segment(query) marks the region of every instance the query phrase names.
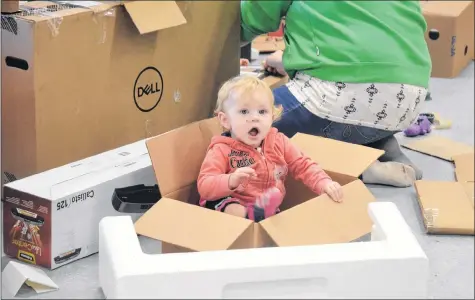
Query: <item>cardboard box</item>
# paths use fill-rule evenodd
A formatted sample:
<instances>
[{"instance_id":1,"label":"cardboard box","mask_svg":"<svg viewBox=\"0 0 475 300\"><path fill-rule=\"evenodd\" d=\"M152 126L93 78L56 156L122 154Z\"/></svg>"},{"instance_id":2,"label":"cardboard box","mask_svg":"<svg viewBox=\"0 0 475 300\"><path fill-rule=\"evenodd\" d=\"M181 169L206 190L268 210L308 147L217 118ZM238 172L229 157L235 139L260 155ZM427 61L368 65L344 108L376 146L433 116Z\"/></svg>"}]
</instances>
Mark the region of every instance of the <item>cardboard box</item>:
<instances>
[{"instance_id":1,"label":"cardboard box","mask_svg":"<svg viewBox=\"0 0 475 300\"><path fill-rule=\"evenodd\" d=\"M215 104L218 88L228 79L239 74L239 2L230 1L106 1L63 1L59 4L47 1L32 1L22 5L22 11L16 14L2 16L2 153L3 171L8 172L11 178L21 178L162 133L195 121L210 117Z\"/></svg>"},{"instance_id":2,"label":"cardboard box","mask_svg":"<svg viewBox=\"0 0 475 300\"><path fill-rule=\"evenodd\" d=\"M18 11L19 10L20 2L19 0L2 0L0 4L1 6L1 13L13 13Z\"/></svg>"},{"instance_id":3,"label":"cardboard box","mask_svg":"<svg viewBox=\"0 0 475 300\"><path fill-rule=\"evenodd\" d=\"M419 180L415 182L415 186L425 228L427 233L436 234L474 235L474 227L473 182L469 183Z\"/></svg>"},{"instance_id":4,"label":"cardboard box","mask_svg":"<svg viewBox=\"0 0 475 300\"><path fill-rule=\"evenodd\" d=\"M384 152L383 151L323 138L298 134L291 140L303 151L322 166L333 179L344 185L345 198L343 203L335 203L325 195L318 197L301 183L288 177L286 181L287 195L281 208L282 212L259 223L197 206L199 197L195 183L211 137L222 132L216 119L209 119L191 124L147 140L147 144L157 180L163 197L135 223L136 233L162 241L162 253L250 248L265 246L289 246L348 242L354 240L371 231L371 222L367 213L368 204L376 199L357 177ZM352 156L334 155L337 153L352 153Z\"/></svg>"},{"instance_id":5,"label":"cardboard box","mask_svg":"<svg viewBox=\"0 0 475 300\"><path fill-rule=\"evenodd\" d=\"M474 235L474 197L475 181L474 152L469 152L462 154L450 155L455 165L455 177L458 182L440 181L430 181L422 180L416 181L415 186L425 228L427 233Z\"/></svg>"},{"instance_id":6,"label":"cardboard box","mask_svg":"<svg viewBox=\"0 0 475 300\"><path fill-rule=\"evenodd\" d=\"M421 1L421 7L427 23L427 31L425 36L429 49L432 61L432 77L452 78L458 76L461 71L471 62L474 57L474 1Z\"/></svg>"},{"instance_id":7,"label":"cardboard box","mask_svg":"<svg viewBox=\"0 0 475 300\"><path fill-rule=\"evenodd\" d=\"M160 196L145 142L144 140L76 162L6 184L4 188L3 225L3 237L4 253L22 261L53 269L98 252L98 225L102 217L128 215L135 220L154 204Z\"/></svg>"}]
</instances>

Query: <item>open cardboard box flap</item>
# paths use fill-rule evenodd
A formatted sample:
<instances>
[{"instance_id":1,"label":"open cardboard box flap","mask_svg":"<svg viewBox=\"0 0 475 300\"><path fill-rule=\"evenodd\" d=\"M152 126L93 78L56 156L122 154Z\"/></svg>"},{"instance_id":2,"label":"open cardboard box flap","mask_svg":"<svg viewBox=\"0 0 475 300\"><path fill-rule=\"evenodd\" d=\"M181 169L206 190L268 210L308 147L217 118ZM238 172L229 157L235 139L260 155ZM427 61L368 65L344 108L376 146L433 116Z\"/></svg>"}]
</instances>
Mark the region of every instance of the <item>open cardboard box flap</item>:
<instances>
[{"instance_id":1,"label":"open cardboard box flap","mask_svg":"<svg viewBox=\"0 0 475 300\"><path fill-rule=\"evenodd\" d=\"M440 136L434 135L426 136L421 138L402 145L404 147L412 150L430 155L436 157L449 161L453 161L453 157L463 154L470 153L474 153L474 147L463 143L457 142L448 138Z\"/></svg>"},{"instance_id":2,"label":"open cardboard box flap","mask_svg":"<svg viewBox=\"0 0 475 300\"><path fill-rule=\"evenodd\" d=\"M334 174L336 173L356 178L362 174L368 167L382 155L384 154L384 151L363 146L339 141L328 138L312 136L306 134L298 133L290 139L303 152L312 159L320 164L320 165L326 172ZM339 153L348 153L351 155L339 155Z\"/></svg>"},{"instance_id":3,"label":"open cardboard box flap","mask_svg":"<svg viewBox=\"0 0 475 300\"><path fill-rule=\"evenodd\" d=\"M304 152L334 174L343 176L344 202L340 204L332 201L325 195L318 197L307 189L297 188L288 188L285 202L289 209L258 224L248 220L199 207L197 203L196 180L212 136L220 134L223 130L215 118L195 122L152 138L146 142L158 183L163 197L135 223L136 233L160 240L167 244L176 246L181 249L196 251L248 248L272 244L280 246L349 242L371 231L371 222L367 212L367 205L375 199L364 184L356 178L375 160L385 152L365 147L302 134L297 135L291 140ZM335 158L337 152L344 153L352 153L351 159L346 159L344 155L337 155L342 162Z\"/></svg>"},{"instance_id":4,"label":"open cardboard box flap","mask_svg":"<svg viewBox=\"0 0 475 300\"><path fill-rule=\"evenodd\" d=\"M212 118L201 121L195 122L165 133L150 139L146 142L160 190L163 197L168 197L175 192L186 188L195 183L197 178L208 147L213 136L221 133L222 129L216 119Z\"/></svg>"},{"instance_id":5,"label":"open cardboard box flap","mask_svg":"<svg viewBox=\"0 0 475 300\"><path fill-rule=\"evenodd\" d=\"M415 187L422 214L427 232L431 233L452 234L461 234L474 235L474 221L473 182L469 183L441 181L432 181L420 180L415 182Z\"/></svg>"},{"instance_id":6,"label":"open cardboard box flap","mask_svg":"<svg viewBox=\"0 0 475 300\"><path fill-rule=\"evenodd\" d=\"M279 246L315 245L347 242L352 241L367 233L371 230L372 223L367 214L368 204L376 200L372 194L360 180L356 180L344 186L343 185L344 203L337 203L333 201L325 194L302 203L290 209L280 213L259 223L271 239Z\"/></svg>"},{"instance_id":7,"label":"open cardboard box flap","mask_svg":"<svg viewBox=\"0 0 475 300\"><path fill-rule=\"evenodd\" d=\"M144 34L156 31L181 25L187 22L176 2L177 1L129 1L124 3L125 8L130 16L133 22L137 28L140 34Z\"/></svg>"},{"instance_id":8,"label":"open cardboard box flap","mask_svg":"<svg viewBox=\"0 0 475 300\"><path fill-rule=\"evenodd\" d=\"M162 198L141 218L134 224L137 232L142 235L159 240L166 243L178 246L181 248L197 251L207 251L229 249L234 243L244 232L252 227L253 222L249 220L224 214L224 213L202 208L198 206L167 198Z\"/></svg>"}]
</instances>

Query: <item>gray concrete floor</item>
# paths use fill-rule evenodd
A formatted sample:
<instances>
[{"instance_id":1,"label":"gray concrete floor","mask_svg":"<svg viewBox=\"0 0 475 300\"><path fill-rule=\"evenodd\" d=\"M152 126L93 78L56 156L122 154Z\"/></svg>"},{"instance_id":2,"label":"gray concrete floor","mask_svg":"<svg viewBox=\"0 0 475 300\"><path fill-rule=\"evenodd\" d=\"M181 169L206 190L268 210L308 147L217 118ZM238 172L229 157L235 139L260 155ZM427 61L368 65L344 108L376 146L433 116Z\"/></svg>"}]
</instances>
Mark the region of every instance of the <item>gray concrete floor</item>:
<instances>
[{"instance_id":1,"label":"gray concrete floor","mask_svg":"<svg viewBox=\"0 0 475 300\"><path fill-rule=\"evenodd\" d=\"M474 236L451 236L427 235L424 230L415 194L414 188L397 189L389 187L375 186L369 187L379 201L390 201L396 204L430 260L431 275L429 283L429 297L440 299L454 298L459 299L474 299ZM438 112L443 117L453 121L452 129L435 131L431 134L441 135L473 145L474 141L474 66L473 61L457 79L431 79L432 101L425 102L427 112ZM104 299L98 280L98 255L94 255L46 273L61 287L58 291L37 295L31 289L26 287L22 288L16 298L58 299L63 298ZM424 172L424 179L454 181L453 165L448 162L432 157L404 149L407 154ZM146 253L159 253L159 247L157 243L148 239L141 239L142 247ZM10 258L2 257L2 271ZM1 299L13 298L3 290ZM398 139L402 141L406 138L399 135ZM256 60L252 65L259 64Z\"/></svg>"}]
</instances>

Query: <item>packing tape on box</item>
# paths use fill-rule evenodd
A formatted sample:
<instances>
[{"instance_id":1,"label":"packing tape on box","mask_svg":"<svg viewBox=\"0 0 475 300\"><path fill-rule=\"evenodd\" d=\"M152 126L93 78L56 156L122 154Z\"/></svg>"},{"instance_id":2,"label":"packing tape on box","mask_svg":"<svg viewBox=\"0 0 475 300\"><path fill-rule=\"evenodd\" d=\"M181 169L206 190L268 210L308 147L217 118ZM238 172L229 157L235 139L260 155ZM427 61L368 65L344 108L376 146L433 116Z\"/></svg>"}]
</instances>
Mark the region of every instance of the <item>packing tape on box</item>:
<instances>
[{"instance_id":1,"label":"packing tape on box","mask_svg":"<svg viewBox=\"0 0 475 300\"><path fill-rule=\"evenodd\" d=\"M31 16L40 16L49 17L46 21L51 31L52 36L57 36L59 33L60 26L63 20L63 16L56 14L56 12L75 8L84 8L92 10L94 13L93 21L99 25L100 32L98 42L103 44L106 40L106 35L107 31L106 24L103 17L115 17L115 9L111 8L106 10L101 9L101 5L102 3L94 1L62 1L43 7L34 7L20 6L20 12L13 14L5 15L1 14L1 21L2 29L10 32L17 36L18 32L18 27L16 18Z\"/></svg>"},{"instance_id":2,"label":"packing tape on box","mask_svg":"<svg viewBox=\"0 0 475 300\"><path fill-rule=\"evenodd\" d=\"M435 221L439 214L439 209L435 208L425 208L423 213L424 221L425 224L428 229L434 227Z\"/></svg>"},{"instance_id":3,"label":"packing tape on box","mask_svg":"<svg viewBox=\"0 0 475 300\"><path fill-rule=\"evenodd\" d=\"M102 44L105 43L107 36L107 28L106 21L103 17L115 17L115 7L105 10L103 8L103 3L95 1L58 1L58 3L62 5L66 5L74 7L78 7L92 10L94 12L93 21L98 25L100 30L98 43Z\"/></svg>"}]
</instances>

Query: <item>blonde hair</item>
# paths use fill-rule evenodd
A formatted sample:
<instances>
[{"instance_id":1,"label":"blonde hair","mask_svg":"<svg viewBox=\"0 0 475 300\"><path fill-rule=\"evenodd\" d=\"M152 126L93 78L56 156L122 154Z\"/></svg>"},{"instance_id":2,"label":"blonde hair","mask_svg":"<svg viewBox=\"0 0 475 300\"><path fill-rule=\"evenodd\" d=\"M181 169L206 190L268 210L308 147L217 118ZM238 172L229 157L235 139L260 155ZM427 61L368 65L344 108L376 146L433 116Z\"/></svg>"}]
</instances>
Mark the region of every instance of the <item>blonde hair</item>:
<instances>
[{"instance_id":1,"label":"blonde hair","mask_svg":"<svg viewBox=\"0 0 475 300\"><path fill-rule=\"evenodd\" d=\"M272 91L266 82L260 79L255 76L249 75L240 75L230 79L223 84L219 91L216 106L214 112L216 116L219 112L224 112L224 105L227 100L231 97L231 95L237 92L241 95L249 93L257 89L263 89L268 95L271 100L273 109L273 119L277 120L282 114L283 109L281 105L277 107L274 103L274 97Z\"/></svg>"}]
</instances>

